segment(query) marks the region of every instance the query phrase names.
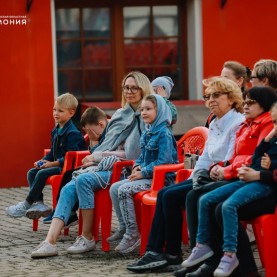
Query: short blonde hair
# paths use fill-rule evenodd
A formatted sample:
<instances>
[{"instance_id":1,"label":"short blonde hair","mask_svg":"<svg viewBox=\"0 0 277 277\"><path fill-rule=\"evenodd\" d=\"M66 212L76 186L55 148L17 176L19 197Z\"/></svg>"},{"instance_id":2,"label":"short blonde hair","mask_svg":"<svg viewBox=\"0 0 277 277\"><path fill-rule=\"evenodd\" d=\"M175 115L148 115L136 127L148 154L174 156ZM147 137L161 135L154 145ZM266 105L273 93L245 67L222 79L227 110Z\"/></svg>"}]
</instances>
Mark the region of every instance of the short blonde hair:
<instances>
[{"instance_id":1,"label":"short blonde hair","mask_svg":"<svg viewBox=\"0 0 277 277\"><path fill-rule=\"evenodd\" d=\"M57 103L65 108L74 110L75 112L78 106L78 101L74 95L70 93L66 92L68 93L65 93L56 98L56 101Z\"/></svg>"},{"instance_id":2,"label":"short blonde hair","mask_svg":"<svg viewBox=\"0 0 277 277\"><path fill-rule=\"evenodd\" d=\"M142 93L141 98L141 99L146 96L154 93L154 92L149 79L146 75L138 71L132 71L125 76L122 81L122 87L124 86L127 79L131 77L135 79L136 85L140 88ZM123 95L122 100L121 104L124 108L126 104L127 103L125 98Z\"/></svg>"},{"instance_id":3,"label":"short blonde hair","mask_svg":"<svg viewBox=\"0 0 277 277\"><path fill-rule=\"evenodd\" d=\"M221 77L214 77L207 79L203 80L203 85L207 87L205 90L205 95L207 92L207 94L215 92L228 92L228 98L233 101L233 103L232 108L233 108L238 112L242 113L243 111L243 99L240 87L233 81L229 79Z\"/></svg>"},{"instance_id":4,"label":"short blonde hair","mask_svg":"<svg viewBox=\"0 0 277 277\"><path fill-rule=\"evenodd\" d=\"M260 79L267 78L268 80L269 86L276 90L277 88L277 61L268 59L262 59L255 63L253 70L255 70L256 77Z\"/></svg>"}]
</instances>

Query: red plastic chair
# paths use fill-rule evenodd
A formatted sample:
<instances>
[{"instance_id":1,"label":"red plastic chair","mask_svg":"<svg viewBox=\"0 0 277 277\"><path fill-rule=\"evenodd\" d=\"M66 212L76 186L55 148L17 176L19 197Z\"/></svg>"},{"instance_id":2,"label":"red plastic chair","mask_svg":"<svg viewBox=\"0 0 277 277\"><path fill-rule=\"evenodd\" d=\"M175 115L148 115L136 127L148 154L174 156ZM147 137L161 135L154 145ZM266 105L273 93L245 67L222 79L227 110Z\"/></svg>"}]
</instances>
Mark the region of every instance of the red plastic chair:
<instances>
[{"instance_id":1,"label":"red plastic chair","mask_svg":"<svg viewBox=\"0 0 277 277\"><path fill-rule=\"evenodd\" d=\"M110 236L111 232L112 208L112 203L110 198L109 191L110 186L106 189L102 189L94 193L95 201L94 217L93 226L92 225L93 230L94 240L97 241L99 240L99 230L101 226L102 244L102 249L105 253L110 250L110 244L105 240ZM124 167L133 166L134 161L121 161L115 163L113 169L111 180L111 184L120 180L121 173ZM89 154L79 150L76 154L76 164L80 165L83 158ZM82 232L82 216L79 212L79 228L78 232L80 236Z\"/></svg>"},{"instance_id":2,"label":"red plastic chair","mask_svg":"<svg viewBox=\"0 0 277 277\"><path fill-rule=\"evenodd\" d=\"M145 252L148 238L155 209L156 202L158 191L164 187L164 182L166 173L171 172L176 172L181 169L184 169L184 164L182 163L181 164L171 165L161 165L155 167L152 185L150 191L148 191L136 194L134 198L136 205L140 205L140 210L137 216L138 226L140 226L141 238L141 244L140 253L142 256ZM195 127L188 131L177 143L178 158L180 162L184 162L184 157L185 153L195 154L196 153L202 154L208 135L208 128L204 127ZM183 241L187 240L184 236ZM186 226L182 227L187 229Z\"/></svg>"},{"instance_id":3,"label":"red plastic chair","mask_svg":"<svg viewBox=\"0 0 277 277\"><path fill-rule=\"evenodd\" d=\"M261 261L262 265L265 269L265 277L276 277L277 275L276 255L277 243L277 238L276 234L277 228L277 207L274 214L267 214L246 222L247 224L251 224L253 229Z\"/></svg>"}]
</instances>

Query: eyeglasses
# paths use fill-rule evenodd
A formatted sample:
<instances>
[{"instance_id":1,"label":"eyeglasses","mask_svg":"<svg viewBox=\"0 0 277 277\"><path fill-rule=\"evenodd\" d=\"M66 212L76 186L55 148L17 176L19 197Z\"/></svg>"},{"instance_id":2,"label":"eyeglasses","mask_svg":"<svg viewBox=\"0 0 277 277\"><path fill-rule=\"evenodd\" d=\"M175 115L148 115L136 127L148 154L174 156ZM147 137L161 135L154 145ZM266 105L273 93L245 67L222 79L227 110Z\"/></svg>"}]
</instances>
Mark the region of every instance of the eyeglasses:
<instances>
[{"instance_id":1,"label":"eyeglasses","mask_svg":"<svg viewBox=\"0 0 277 277\"><path fill-rule=\"evenodd\" d=\"M220 97L222 95L226 95L230 93L230 91L228 92L215 92L203 95L203 97L204 101L208 101L210 98L211 97L214 99L216 99Z\"/></svg>"},{"instance_id":2,"label":"eyeglasses","mask_svg":"<svg viewBox=\"0 0 277 277\"><path fill-rule=\"evenodd\" d=\"M256 103L257 103L257 101L252 99L247 100L243 101L243 107L245 105L250 106Z\"/></svg>"},{"instance_id":3,"label":"eyeglasses","mask_svg":"<svg viewBox=\"0 0 277 277\"><path fill-rule=\"evenodd\" d=\"M255 79L259 79L264 77L262 76L250 76L250 80Z\"/></svg>"},{"instance_id":4,"label":"eyeglasses","mask_svg":"<svg viewBox=\"0 0 277 277\"><path fill-rule=\"evenodd\" d=\"M133 94L136 94L140 89L139 87L135 86L131 87L127 86L123 86L122 89L125 94L129 93L129 92Z\"/></svg>"}]
</instances>

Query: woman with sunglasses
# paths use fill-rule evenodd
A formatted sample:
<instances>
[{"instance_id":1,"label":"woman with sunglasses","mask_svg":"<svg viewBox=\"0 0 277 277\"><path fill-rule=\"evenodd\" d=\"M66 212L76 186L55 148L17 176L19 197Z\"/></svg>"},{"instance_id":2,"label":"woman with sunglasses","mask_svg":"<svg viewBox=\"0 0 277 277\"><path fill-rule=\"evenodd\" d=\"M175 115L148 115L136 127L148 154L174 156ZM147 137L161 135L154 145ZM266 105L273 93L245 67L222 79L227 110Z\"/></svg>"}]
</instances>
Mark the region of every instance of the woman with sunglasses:
<instances>
[{"instance_id":1,"label":"woman with sunglasses","mask_svg":"<svg viewBox=\"0 0 277 277\"><path fill-rule=\"evenodd\" d=\"M192 178L184 182L164 188L158 193L155 213L152 224L147 247L147 251L145 255L135 263L127 267L130 271L137 272L142 272L156 270L164 267L173 270L181 266L182 260L181 246L182 232L182 209L185 205L186 194L192 189ZM220 161L227 161L232 157L234 150L235 136L240 124L244 121L244 117L241 113L243 109L242 104L242 96L241 91L236 83L225 78L215 77L210 80L207 84L208 86L205 91L206 106L217 116L212 122L209 129L209 135L203 152L196 164L195 169L209 169L211 165Z\"/></svg>"},{"instance_id":2,"label":"woman with sunglasses","mask_svg":"<svg viewBox=\"0 0 277 277\"><path fill-rule=\"evenodd\" d=\"M248 237L244 226L239 223L238 226L238 234L237 238L238 242L238 250L237 254L239 262L239 266L231 276L244 276L255 277L259 276L257 268ZM256 62L252 71L251 81L253 87L260 86L270 87L276 91L277 89L277 61L266 59L262 59ZM273 214L275 211L277 203L277 192L275 191L269 195L240 207L238 211L238 220L250 220L265 214ZM212 230L218 240L213 241L213 246L220 248L220 244L217 244L218 241L222 241L222 234L221 230L223 229L222 210L222 202L215 209L215 213L213 218L211 218ZM211 276L203 273L203 266L205 269L205 265L215 266L218 261L214 256L205 261L204 265L199 267L200 268L189 276L193 276ZM249 170L247 176L248 180L257 180L255 172ZM265 178L265 174L261 174L260 179L266 183L271 183L270 178ZM187 270L185 269L175 276L184 276ZM194 200L191 198L191 203L197 202L198 198ZM188 198L192 196L193 191L189 193ZM190 201L187 198L187 205ZM190 207L192 211L194 206ZM261 173L265 173L262 170Z\"/></svg>"},{"instance_id":3,"label":"woman with sunglasses","mask_svg":"<svg viewBox=\"0 0 277 277\"><path fill-rule=\"evenodd\" d=\"M233 157L227 162L230 164L224 167L222 164L215 164L210 170L210 176L212 180L226 180L228 181L222 188L213 190L211 196L216 192L216 197L220 197L219 189L225 196L229 187L229 184L238 180L238 170L243 164L247 165L251 165L252 156L256 148L265 137L269 134L273 127L273 123L269 111L272 105L277 99L276 93L272 88L266 87L255 87L248 90L244 93L244 113L246 118L236 136L235 149ZM188 268L183 270L183 276L193 277L194 276L212 276L218 265L221 257L221 252L220 248L213 251L215 247L209 248L203 242L201 234L197 237L198 244L196 244L196 239L197 227L203 229L203 224L198 225L198 219L201 218L203 223L202 210L198 211L200 200L200 195L207 194L203 197L207 197L211 194L207 191L203 192L192 190L187 194L186 203L186 209L187 219L190 237L190 245L193 250L191 256L182 264ZM233 263L224 262L231 259L235 256L234 255L230 258L227 254L223 258L220 268L222 268L223 274L218 276L229 276L238 264L236 259ZM191 273L188 271L193 271L198 264L210 256L212 256L208 262L203 264L199 269ZM235 231L236 226L229 226ZM211 237L215 234L212 230ZM213 236L212 241L216 239ZM221 202L220 199L217 203ZM216 187L217 182L214 186Z\"/></svg>"}]
</instances>

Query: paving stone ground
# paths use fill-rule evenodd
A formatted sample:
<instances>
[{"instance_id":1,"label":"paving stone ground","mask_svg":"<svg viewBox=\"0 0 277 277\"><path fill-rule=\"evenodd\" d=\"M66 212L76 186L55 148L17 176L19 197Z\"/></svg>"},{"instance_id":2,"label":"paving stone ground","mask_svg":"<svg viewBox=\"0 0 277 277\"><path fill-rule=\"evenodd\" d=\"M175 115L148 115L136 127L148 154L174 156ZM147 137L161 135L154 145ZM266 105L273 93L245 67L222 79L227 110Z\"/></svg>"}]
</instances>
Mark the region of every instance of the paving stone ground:
<instances>
[{"instance_id":1,"label":"paving stone ground","mask_svg":"<svg viewBox=\"0 0 277 277\"><path fill-rule=\"evenodd\" d=\"M66 254L66 249L74 242L77 235L77 226L71 227L69 236L61 235L57 243L59 256L51 258L35 260L30 257L30 253L39 243L45 239L49 226L43 224L39 221L39 229L36 233L32 231L32 221L26 218L13 219L6 216L4 208L25 199L28 190L25 186L20 188L0 189L0 218L1 222L0 227L0 277L17 276L45 276L49 277L56 276L124 276L154 276L172 276L172 273L159 273L135 274L126 270L126 266L139 257L138 252L124 256L116 253L112 250L106 253L101 251L101 240L97 244L97 250L89 253L80 255L70 255ZM45 187L45 202L51 206L51 188ZM113 214L112 231L116 230L117 222L115 216ZM188 248L183 246L184 257L188 255ZM257 260L257 264L260 265L260 263L257 251L254 251Z\"/></svg>"}]
</instances>

